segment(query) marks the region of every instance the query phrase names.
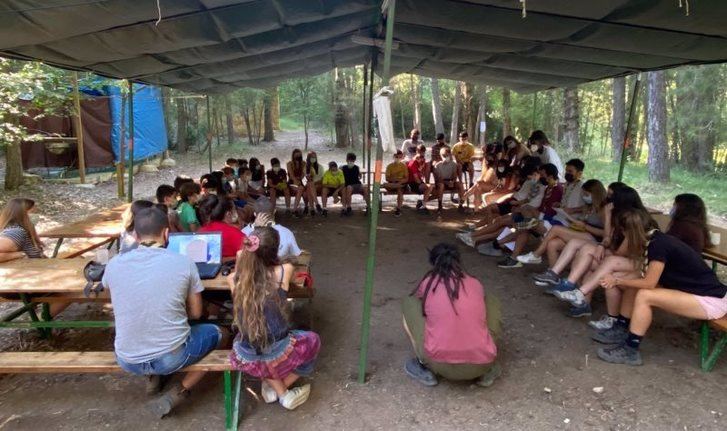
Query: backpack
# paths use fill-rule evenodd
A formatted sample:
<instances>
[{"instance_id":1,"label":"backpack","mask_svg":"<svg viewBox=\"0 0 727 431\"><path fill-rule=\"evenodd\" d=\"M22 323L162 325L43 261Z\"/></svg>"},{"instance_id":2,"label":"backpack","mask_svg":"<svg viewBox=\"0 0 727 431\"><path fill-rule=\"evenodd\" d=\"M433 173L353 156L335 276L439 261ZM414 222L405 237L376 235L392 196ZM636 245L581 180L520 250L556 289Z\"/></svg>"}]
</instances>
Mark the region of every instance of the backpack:
<instances>
[{"instance_id":1,"label":"backpack","mask_svg":"<svg viewBox=\"0 0 727 431\"><path fill-rule=\"evenodd\" d=\"M106 265L93 261L87 263L83 270L84 276L87 282L84 288L84 297L90 297L92 293L96 296L105 289L101 281L104 274Z\"/></svg>"}]
</instances>

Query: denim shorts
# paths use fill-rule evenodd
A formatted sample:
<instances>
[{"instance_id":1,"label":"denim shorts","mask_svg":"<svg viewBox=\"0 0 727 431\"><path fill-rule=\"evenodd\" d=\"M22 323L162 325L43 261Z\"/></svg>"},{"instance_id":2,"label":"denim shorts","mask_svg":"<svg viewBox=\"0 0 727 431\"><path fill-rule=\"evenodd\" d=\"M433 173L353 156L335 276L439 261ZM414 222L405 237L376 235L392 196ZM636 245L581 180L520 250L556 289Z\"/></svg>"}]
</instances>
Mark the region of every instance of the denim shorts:
<instances>
[{"instance_id":1,"label":"denim shorts","mask_svg":"<svg viewBox=\"0 0 727 431\"><path fill-rule=\"evenodd\" d=\"M222 338L222 330L216 325L207 323L191 325L191 331L186 341L180 346L172 351L162 355L149 361L135 364L128 363L117 357L117 362L122 369L130 373L138 375L168 375L176 372L199 361L218 346Z\"/></svg>"}]
</instances>

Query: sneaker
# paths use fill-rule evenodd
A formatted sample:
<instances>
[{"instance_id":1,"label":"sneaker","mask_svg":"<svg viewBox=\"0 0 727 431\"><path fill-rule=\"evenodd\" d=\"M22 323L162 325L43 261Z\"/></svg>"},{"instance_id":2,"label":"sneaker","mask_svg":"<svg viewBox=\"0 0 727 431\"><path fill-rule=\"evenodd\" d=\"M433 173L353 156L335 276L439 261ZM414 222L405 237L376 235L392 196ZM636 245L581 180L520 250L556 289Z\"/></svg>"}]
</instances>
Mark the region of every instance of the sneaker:
<instances>
[{"instance_id":1,"label":"sneaker","mask_svg":"<svg viewBox=\"0 0 727 431\"><path fill-rule=\"evenodd\" d=\"M595 341L605 344L618 344L623 343L626 339L628 335L628 328L615 325L611 328L599 331L592 332L591 338Z\"/></svg>"},{"instance_id":2,"label":"sneaker","mask_svg":"<svg viewBox=\"0 0 727 431\"><path fill-rule=\"evenodd\" d=\"M466 229L470 231L472 231L476 230L477 226L475 223L467 223L466 225Z\"/></svg>"},{"instance_id":3,"label":"sneaker","mask_svg":"<svg viewBox=\"0 0 727 431\"><path fill-rule=\"evenodd\" d=\"M347 215L345 208L344 210L343 208L340 212L340 217L343 217Z\"/></svg>"},{"instance_id":4,"label":"sneaker","mask_svg":"<svg viewBox=\"0 0 727 431\"><path fill-rule=\"evenodd\" d=\"M269 404L273 403L278 401L278 396L276 391L263 379L261 386L261 395L264 401Z\"/></svg>"},{"instance_id":5,"label":"sneaker","mask_svg":"<svg viewBox=\"0 0 727 431\"><path fill-rule=\"evenodd\" d=\"M368 215L370 210L371 209L367 206L364 211L364 215Z\"/></svg>"},{"instance_id":6,"label":"sneaker","mask_svg":"<svg viewBox=\"0 0 727 431\"><path fill-rule=\"evenodd\" d=\"M398 208L397 207L394 213L395 218L396 217L400 217L401 215L401 210Z\"/></svg>"},{"instance_id":7,"label":"sneaker","mask_svg":"<svg viewBox=\"0 0 727 431\"><path fill-rule=\"evenodd\" d=\"M459 204L461 205L460 201L458 197L452 197L451 202L454 204Z\"/></svg>"},{"instance_id":8,"label":"sneaker","mask_svg":"<svg viewBox=\"0 0 727 431\"><path fill-rule=\"evenodd\" d=\"M522 267L522 263L514 259L510 256L508 256L503 260L497 263L498 268L517 268Z\"/></svg>"},{"instance_id":9,"label":"sneaker","mask_svg":"<svg viewBox=\"0 0 727 431\"><path fill-rule=\"evenodd\" d=\"M582 292L578 289L563 291L559 290L563 283L552 289L555 297L563 301L569 302L572 306L577 307L582 307L587 303L585 297Z\"/></svg>"},{"instance_id":10,"label":"sneaker","mask_svg":"<svg viewBox=\"0 0 727 431\"><path fill-rule=\"evenodd\" d=\"M539 219L535 218L528 218L520 222L515 223L515 226L516 230L528 230L533 228L537 226L539 222Z\"/></svg>"},{"instance_id":11,"label":"sneaker","mask_svg":"<svg viewBox=\"0 0 727 431\"><path fill-rule=\"evenodd\" d=\"M607 315L606 313L599 321L593 320L588 322L589 326L597 330L604 330L612 328L618 318Z\"/></svg>"},{"instance_id":12,"label":"sneaker","mask_svg":"<svg viewBox=\"0 0 727 431\"><path fill-rule=\"evenodd\" d=\"M465 209L463 205L461 204L459 204L458 208L458 212L463 213L465 212Z\"/></svg>"},{"instance_id":13,"label":"sneaker","mask_svg":"<svg viewBox=\"0 0 727 431\"><path fill-rule=\"evenodd\" d=\"M434 386L438 384L436 376L428 369L422 364L421 364L417 358L411 358L406 362L405 366L405 370L408 375L419 382L426 386Z\"/></svg>"},{"instance_id":14,"label":"sneaker","mask_svg":"<svg viewBox=\"0 0 727 431\"><path fill-rule=\"evenodd\" d=\"M426 215L430 215L430 210L424 206L423 206L417 210L421 214Z\"/></svg>"},{"instance_id":15,"label":"sneaker","mask_svg":"<svg viewBox=\"0 0 727 431\"><path fill-rule=\"evenodd\" d=\"M328 213L328 210L327 209L323 209L321 212L321 214L323 217L327 217Z\"/></svg>"},{"instance_id":16,"label":"sneaker","mask_svg":"<svg viewBox=\"0 0 727 431\"><path fill-rule=\"evenodd\" d=\"M309 398L311 388L310 383L302 386L290 389L283 395L278 400L281 405L285 408L289 410L293 410L305 402Z\"/></svg>"},{"instance_id":17,"label":"sneaker","mask_svg":"<svg viewBox=\"0 0 727 431\"><path fill-rule=\"evenodd\" d=\"M516 258L518 261L524 264L538 264L542 263L542 259L540 256L536 256L533 252L526 253L528 254L517 256Z\"/></svg>"},{"instance_id":18,"label":"sneaker","mask_svg":"<svg viewBox=\"0 0 727 431\"><path fill-rule=\"evenodd\" d=\"M475 384L481 387L490 387L498 377L500 377L502 371L499 365L495 362L490 368L487 373L483 375L475 381Z\"/></svg>"},{"instance_id":19,"label":"sneaker","mask_svg":"<svg viewBox=\"0 0 727 431\"><path fill-rule=\"evenodd\" d=\"M171 412L176 407L182 403L185 399L189 397L189 391L183 388L181 384L177 384L163 395L147 404L148 409L158 418L162 418Z\"/></svg>"},{"instance_id":20,"label":"sneaker","mask_svg":"<svg viewBox=\"0 0 727 431\"><path fill-rule=\"evenodd\" d=\"M477 251L481 254L486 256L499 257L503 256L505 254L501 250L494 248L491 242L481 244L476 247Z\"/></svg>"},{"instance_id":21,"label":"sneaker","mask_svg":"<svg viewBox=\"0 0 727 431\"><path fill-rule=\"evenodd\" d=\"M352 213L352 209L350 206L346 208L346 215L351 215Z\"/></svg>"},{"instance_id":22,"label":"sneaker","mask_svg":"<svg viewBox=\"0 0 727 431\"><path fill-rule=\"evenodd\" d=\"M146 384L145 391L147 395L153 395L157 394L161 391L162 387L162 376L158 375L148 375Z\"/></svg>"},{"instance_id":23,"label":"sneaker","mask_svg":"<svg viewBox=\"0 0 727 431\"><path fill-rule=\"evenodd\" d=\"M643 365L643 362L639 350L629 346L624 343L618 345L613 347L602 347L597 350L597 356L602 360L609 363L618 364L623 364L635 366Z\"/></svg>"},{"instance_id":24,"label":"sneaker","mask_svg":"<svg viewBox=\"0 0 727 431\"><path fill-rule=\"evenodd\" d=\"M580 306L574 306L570 308L567 314L569 317L580 318L578 317L590 316L592 313L592 309L589 303L585 303Z\"/></svg>"},{"instance_id":25,"label":"sneaker","mask_svg":"<svg viewBox=\"0 0 727 431\"><path fill-rule=\"evenodd\" d=\"M322 210L322 208L320 204L316 203L315 206L316 210L319 212L323 211Z\"/></svg>"},{"instance_id":26,"label":"sneaker","mask_svg":"<svg viewBox=\"0 0 727 431\"><path fill-rule=\"evenodd\" d=\"M296 218L301 218L302 216L301 212L299 210L295 210L293 213L293 216Z\"/></svg>"},{"instance_id":27,"label":"sneaker","mask_svg":"<svg viewBox=\"0 0 727 431\"><path fill-rule=\"evenodd\" d=\"M550 268L548 270L542 273L533 275L533 279L536 285L541 286L557 285L560 281L560 277L554 272Z\"/></svg>"},{"instance_id":28,"label":"sneaker","mask_svg":"<svg viewBox=\"0 0 727 431\"><path fill-rule=\"evenodd\" d=\"M311 207L310 214L311 218L314 218L316 215L316 210L312 208Z\"/></svg>"},{"instance_id":29,"label":"sneaker","mask_svg":"<svg viewBox=\"0 0 727 431\"><path fill-rule=\"evenodd\" d=\"M308 207L306 206L303 211L302 215L305 216L307 216L309 211Z\"/></svg>"},{"instance_id":30,"label":"sneaker","mask_svg":"<svg viewBox=\"0 0 727 431\"><path fill-rule=\"evenodd\" d=\"M417 210L421 209L423 206L423 201L421 200L417 200L416 207Z\"/></svg>"},{"instance_id":31,"label":"sneaker","mask_svg":"<svg viewBox=\"0 0 727 431\"><path fill-rule=\"evenodd\" d=\"M342 200L337 196L333 198L333 203L336 204L337 204Z\"/></svg>"},{"instance_id":32,"label":"sneaker","mask_svg":"<svg viewBox=\"0 0 727 431\"><path fill-rule=\"evenodd\" d=\"M458 233L457 235L456 233L456 238L463 242L466 245L470 247L475 247L474 241L472 238L471 234L463 233Z\"/></svg>"}]
</instances>

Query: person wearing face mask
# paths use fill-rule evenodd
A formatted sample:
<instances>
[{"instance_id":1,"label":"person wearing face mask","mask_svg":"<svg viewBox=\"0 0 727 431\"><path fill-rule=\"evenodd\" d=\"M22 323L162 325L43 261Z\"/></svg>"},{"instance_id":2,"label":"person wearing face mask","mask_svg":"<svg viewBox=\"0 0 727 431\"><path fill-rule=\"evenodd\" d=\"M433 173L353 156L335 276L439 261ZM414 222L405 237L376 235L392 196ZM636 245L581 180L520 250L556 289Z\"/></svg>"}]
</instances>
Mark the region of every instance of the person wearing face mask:
<instances>
[{"instance_id":1,"label":"person wearing face mask","mask_svg":"<svg viewBox=\"0 0 727 431\"><path fill-rule=\"evenodd\" d=\"M475 211L481 207L483 202L482 198L483 194L491 192L497 187L500 176L505 177L506 166L498 167L496 165L496 160L494 156L490 154L485 156L483 169L479 178L476 182L473 187L469 188L465 194L463 199L467 200L470 196L474 196L474 205ZM502 172L498 170L502 168Z\"/></svg>"},{"instance_id":2,"label":"person wearing face mask","mask_svg":"<svg viewBox=\"0 0 727 431\"><path fill-rule=\"evenodd\" d=\"M413 159L416 153L417 147L422 143L420 140L420 132L417 128L410 131L410 139L405 140L402 144L401 150L405 156L406 160L409 161Z\"/></svg>"},{"instance_id":3,"label":"person wearing face mask","mask_svg":"<svg viewBox=\"0 0 727 431\"><path fill-rule=\"evenodd\" d=\"M565 181L563 197L562 201L556 206L561 208L567 213L573 215L581 213L586 205L583 199L583 192L581 179L586 164L578 158L569 160L566 164Z\"/></svg>"},{"instance_id":4,"label":"person wearing face mask","mask_svg":"<svg viewBox=\"0 0 727 431\"><path fill-rule=\"evenodd\" d=\"M452 153L456 162L460 165L462 172L467 172L469 176L469 187L473 187L474 165L471 161L475 154L475 147L468 140L468 133L464 131L459 134L459 142L452 147ZM460 182L462 177L460 176Z\"/></svg>"},{"instance_id":5,"label":"person wearing face mask","mask_svg":"<svg viewBox=\"0 0 727 431\"><path fill-rule=\"evenodd\" d=\"M528 141L530 142L530 149L532 153L540 158L542 164L546 164L549 163L555 165L559 173L559 182L563 182L565 181L563 164L559 156L552 146L544 132L541 130L536 130L531 135Z\"/></svg>"},{"instance_id":6,"label":"person wearing face mask","mask_svg":"<svg viewBox=\"0 0 727 431\"><path fill-rule=\"evenodd\" d=\"M345 181L345 186L343 199L343 203L346 210L345 215L351 215L352 211L351 205L353 194L360 194L363 198L366 204L366 212L368 212L370 204L369 197L369 192L368 188L364 187L361 181L361 174L359 168L355 163L356 159L356 155L353 153L348 153L346 158L347 164L340 169L343 173Z\"/></svg>"},{"instance_id":7,"label":"person wearing face mask","mask_svg":"<svg viewBox=\"0 0 727 431\"><path fill-rule=\"evenodd\" d=\"M307 198L306 207L304 208L303 215L307 215L310 209L311 216L314 217L317 211L322 212L322 206L318 203L317 196L321 193L322 185L322 180L324 173L324 167L318 161L316 152L312 151L307 154L305 169L305 173L307 193Z\"/></svg>"},{"instance_id":8,"label":"person wearing face mask","mask_svg":"<svg viewBox=\"0 0 727 431\"><path fill-rule=\"evenodd\" d=\"M407 166L409 174L408 183L408 187L411 193L416 194L422 194L423 198L417 201L416 210L424 214L429 214L429 210L426 206L426 202L428 202L430 195L434 190L434 186L427 183L424 176L426 164L426 161L421 154L417 154L414 159L408 162Z\"/></svg>"},{"instance_id":9,"label":"person wearing face mask","mask_svg":"<svg viewBox=\"0 0 727 431\"><path fill-rule=\"evenodd\" d=\"M699 253L712 246L707 221L707 212L706 207L703 201L699 196L690 193L686 193L675 196L673 206L669 214L670 218L670 222L666 233L681 240Z\"/></svg>"},{"instance_id":10,"label":"person wearing face mask","mask_svg":"<svg viewBox=\"0 0 727 431\"><path fill-rule=\"evenodd\" d=\"M327 208L327 204L328 196L332 196L334 204L339 203L341 194L343 194L345 185L345 178L343 172L339 169L337 164L334 160L329 163L329 168L325 173L322 180L322 189L321 194L322 208L322 215L326 218L328 213ZM341 211L341 215L345 214L345 209Z\"/></svg>"},{"instance_id":11,"label":"person wearing face mask","mask_svg":"<svg viewBox=\"0 0 727 431\"><path fill-rule=\"evenodd\" d=\"M398 149L394 155L394 161L386 166L385 177L386 181L383 185L384 188L391 193L397 193L397 206L394 215L396 217L400 217L404 194L408 180L408 170L407 165L403 162L404 158L404 153Z\"/></svg>"},{"instance_id":12,"label":"person wearing face mask","mask_svg":"<svg viewBox=\"0 0 727 431\"><path fill-rule=\"evenodd\" d=\"M249 167L251 174L250 180L248 183L247 192L250 197L255 198L265 195L264 185L265 183L265 169L264 167L257 158L251 158L249 162Z\"/></svg>"},{"instance_id":13,"label":"person wearing face mask","mask_svg":"<svg viewBox=\"0 0 727 431\"><path fill-rule=\"evenodd\" d=\"M275 203L278 195L282 194L285 200L286 210L289 214L290 211L291 195L288 185L288 176L285 170L281 168L279 159L273 157L270 162L271 164L271 169L266 172L268 193L271 201Z\"/></svg>"},{"instance_id":14,"label":"person wearing face mask","mask_svg":"<svg viewBox=\"0 0 727 431\"><path fill-rule=\"evenodd\" d=\"M459 180L460 174L460 167L453 159L451 150L447 148L443 148L440 152L442 161L436 163L434 168L436 183L436 190L438 202L438 211L442 211L443 196L445 191L456 190L459 197L459 204L458 209L463 212L464 188L462 184Z\"/></svg>"},{"instance_id":15,"label":"person wearing face mask","mask_svg":"<svg viewBox=\"0 0 727 431\"><path fill-rule=\"evenodd\" d=\"M445 135L442 133L438 133L436 139L436 143L432 146L431 151L431 162L432 168L435 163L442 161L441 154L441 150L444 148L450 148L445 141Z\"/></svg>"},{"instance_id":16,"label":"person wearing face mask","mask_svg":"<svg viewBox=\"0 0 727 431\"><path fill-rule=\"evenodd\" d=\"M186 232L194 232L201 226L194 207L199 199L201 188L198 183L189 182L182 185L180 189L180 202L177 207L177 211L182 229Z\"/></svg>"},{"instance_id":17,"label":"person wearing face mask","mask_svg":"<svg viewBox=\"0 0 727 431\"><path fill-rule=\"evenodd\" d=\"M295 194L295 198L293 206L293 215L300 216L299 208L300 202L306 190L303 180L305 178L306 164L303 159L303 155L301 149L293 149L291 160L287 162L288 185L292 195Z\"/></svg>"},{"instance_id":18,"label":"person wearing face mask","mask_svg":"<svg viewBox=\"0 0 727 431\"><path fill-rule=\"evenodd\" d=\"M213 196L208 196L199 201L198 206L198 211L202 222L202 226L197 232L221 232L222 236L222 254L223 262L233 261L245 238L245 234L240 229L240 223L236 209L231 199L225 197Z\"/></svg>"},{"instance_id":19,"label":"person wearing face mask","mask_svg":"<svg viewBox=\"0 0 727 431\"><path fill-rule=\"evenodd\" d=\"M531 154L530 150L523 144L514 137L510 135L504 138L503 142L505 153L505 158L510 161L510 166L518 166L523 159L527 156L530 156Z\"/></svg>"}]
</instances>

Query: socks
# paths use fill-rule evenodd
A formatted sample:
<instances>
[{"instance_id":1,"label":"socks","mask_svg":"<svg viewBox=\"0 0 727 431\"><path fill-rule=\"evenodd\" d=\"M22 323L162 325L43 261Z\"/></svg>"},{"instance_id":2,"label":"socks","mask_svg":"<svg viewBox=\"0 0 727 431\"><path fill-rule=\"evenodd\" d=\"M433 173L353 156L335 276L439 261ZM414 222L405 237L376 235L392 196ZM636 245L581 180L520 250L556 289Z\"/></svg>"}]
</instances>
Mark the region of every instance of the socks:
<instances>
[{"instance_id":1,"label":"socks","mask_svg":"<svg viewBox=\"0 0 727 431\"><path fill-rule=\"evenodd\" d=\"M625 329L627 329L630 323L630 319L625 317L625 316L619 314L617 318L615 326Z\"/></svg>"},{"instance_id":2,"label":"socks","mask_svg":"<svg viewBox=\"0 0 727 431\"><path fill-rule=\"evenodd\" d=\"M625 342L627 346L628 346L634 349L639 349L642 337L643 336L637 335L629 331L628 335Z\"/></svg>"}]
</instances>

